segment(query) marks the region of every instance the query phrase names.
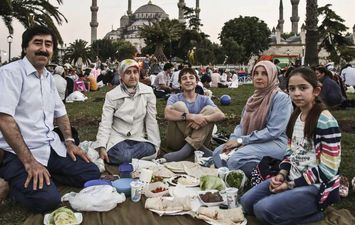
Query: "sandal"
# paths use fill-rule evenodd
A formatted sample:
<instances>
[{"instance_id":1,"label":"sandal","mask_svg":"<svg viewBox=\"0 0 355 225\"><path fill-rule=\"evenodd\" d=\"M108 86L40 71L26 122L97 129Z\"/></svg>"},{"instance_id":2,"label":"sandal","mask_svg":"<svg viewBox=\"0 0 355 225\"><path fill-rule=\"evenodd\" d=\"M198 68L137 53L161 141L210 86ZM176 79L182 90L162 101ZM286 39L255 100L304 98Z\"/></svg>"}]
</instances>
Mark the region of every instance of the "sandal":
<instances>
[{"instance_id":1,"label":"sandal","mask_svg":"<svg viewBox=\"0 0 355 225\"><path fill-rule=\"evenodd\" d=\"M340 180L339 195L344 198L345 197L347 197L349 192L349 182L347 178L348 177L342 176L340 176ZM355 181L354 178L353 181Z\"/></svg>"}]
</instances>

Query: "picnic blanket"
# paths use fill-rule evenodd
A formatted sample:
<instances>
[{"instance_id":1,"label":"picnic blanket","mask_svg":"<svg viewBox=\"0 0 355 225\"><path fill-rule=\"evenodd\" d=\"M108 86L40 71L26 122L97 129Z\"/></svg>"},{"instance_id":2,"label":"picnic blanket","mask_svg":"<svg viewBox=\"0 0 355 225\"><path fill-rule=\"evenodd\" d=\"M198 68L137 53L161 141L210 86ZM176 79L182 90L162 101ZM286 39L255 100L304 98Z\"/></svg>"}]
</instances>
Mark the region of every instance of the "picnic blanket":
<instances>
[{"instance_id":1,"label":"picnic blanket","mask_svg":"<svg viewBox=\"0 0 355 225\"><path fill-rule=\"evenodd\" d=\"M142 198L141 202L135 203L128 198L127 200L109 212L82 212L83 216L83 220L82 225L130 225L134 224L147 225L190 225L206 225L207 223L202 220L196 219L188 215L170 216L160 216L144 208L145 198ZM326 217L323 221L316 223L308 224L311 225L355 225L355 219L349 211L350 210L342 209L338 210L330 206L325 213ZM31 214L22 225L38 225L43 224L44 214ZM59 189L62 194L73 191L77 192L81 189L64 186L58 186ZM118 169L114 166L106 165L106 171L110 174L118 174ZM257 222L255 217L247 216L248 225L262 225Z\"/></svg>"}]
</instances>

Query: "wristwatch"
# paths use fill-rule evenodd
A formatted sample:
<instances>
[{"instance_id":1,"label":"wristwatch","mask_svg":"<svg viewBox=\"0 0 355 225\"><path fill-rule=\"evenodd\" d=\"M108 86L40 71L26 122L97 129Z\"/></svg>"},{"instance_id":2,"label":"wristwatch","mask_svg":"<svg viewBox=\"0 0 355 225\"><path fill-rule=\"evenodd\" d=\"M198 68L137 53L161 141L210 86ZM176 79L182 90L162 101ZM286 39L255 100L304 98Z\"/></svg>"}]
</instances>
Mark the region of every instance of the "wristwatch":
<instances>
[{"instance_id":1,"label":"wristwatch","mask_svg":"<svg viewBox=\"0 0 355 225\"><path fill-rule=\"evenodd\" d=\"M186 119L187 113L185 112L181 114L181 116L182 120L186 121Z\"/></svg>"},{"instance_id":2,"label":"wristwatch","mask_svg":"<svg viewBox=\"0 0 355 225\"><path fill-rule=\"evenodd\" d=\"M241 138L237 138L237 140L236 140L239 145L243 144L243 139Z\"/></svg>"}]
</instances>

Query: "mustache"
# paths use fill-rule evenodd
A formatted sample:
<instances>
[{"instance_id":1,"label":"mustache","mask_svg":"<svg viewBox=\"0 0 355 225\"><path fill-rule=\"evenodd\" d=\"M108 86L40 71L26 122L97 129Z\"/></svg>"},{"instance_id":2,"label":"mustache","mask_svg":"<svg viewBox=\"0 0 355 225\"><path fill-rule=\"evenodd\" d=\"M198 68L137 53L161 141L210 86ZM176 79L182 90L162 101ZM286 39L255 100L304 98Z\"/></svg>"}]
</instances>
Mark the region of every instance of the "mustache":
<instances>
[{"instance_id":1,"label":"mustache","mask_svg":"<svg viewBox=\"0 0 355 225\"><path fill-rule=\"evenodd\" d=\"M42 56L49 57L49 53L48 52L40 51L39 51L34 53L36 54L34 55L38 56Z\"/></svg>"}]
</instances>

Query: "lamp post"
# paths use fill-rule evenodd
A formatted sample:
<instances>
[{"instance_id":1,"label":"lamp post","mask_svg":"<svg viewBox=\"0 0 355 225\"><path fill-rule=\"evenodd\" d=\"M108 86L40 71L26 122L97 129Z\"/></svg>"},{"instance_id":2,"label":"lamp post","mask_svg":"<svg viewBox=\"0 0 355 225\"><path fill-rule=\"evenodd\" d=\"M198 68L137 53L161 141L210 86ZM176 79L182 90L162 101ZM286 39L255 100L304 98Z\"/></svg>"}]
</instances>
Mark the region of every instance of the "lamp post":
<instances>
[{"instance_id":1,"label":"lamp post","mask_svg":"<svg viewBox=\"0 0 355 225\"><path fill-rule=\"evenodd\" d=\"M9 44L9 49L8 53L9 51L8 58L8 62L10 62L11 58L11 45L13 41L13 36L10 34L7 38L7 40Z\"/></svg>"}]
</instances>

